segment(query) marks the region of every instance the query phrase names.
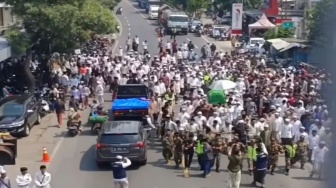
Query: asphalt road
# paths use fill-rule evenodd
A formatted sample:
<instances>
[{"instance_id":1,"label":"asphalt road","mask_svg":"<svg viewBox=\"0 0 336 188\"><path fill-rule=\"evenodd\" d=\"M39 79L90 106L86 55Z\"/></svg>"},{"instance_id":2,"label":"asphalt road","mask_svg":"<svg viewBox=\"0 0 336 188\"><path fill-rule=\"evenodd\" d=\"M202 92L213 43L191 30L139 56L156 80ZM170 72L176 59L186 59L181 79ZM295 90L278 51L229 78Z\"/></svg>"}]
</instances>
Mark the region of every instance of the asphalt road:
<instances>
[{"instance_id":1,"label":"asphalt road","mask_svg":"<svg viewBox=\"0 0 336 188\"><path fill-rule=\"evenodd\" d=\"M99 188L107 188L113 186L113 176L110 168L101 169L97 167L95 162L94 153L96 140L96 136L90 134L89 127L85 128L83 133L75 137L69 137L65 135L66 131L65 128L58 129L53 126L56 122L54 116L50 116L45 119L43 124L33 129L31 137L20 139L19 144L20 149L19 151L18 164L15 166L5 167L13 182L20 166L27 166L33 174L37 171L40 164L42 146L47 146L51 155L52 161L48 165L49 172L52 174L52 187L57 188L90 188L94 187ZM227 187L227 181L228 175L226 170L227 160L225 156L222 156L220 173L213 172L209 178L205 179L199 176L198 166L195 161L190 172L190 178L183 178L182 170L176 170L171 166L164 165L160 149L160 143L157 141L153 141L149 144L148 159L148 165L139 168L135 166L131 167L127 172L131 188L169 188L174 187L178 188L182 187L191 188L212 188ZM149 44L149 50L152 54L157 53L157 49L158 40L155 33L155 29L157 21L148 21L145 14L134 6L132 2L122 1L120 5L123 7L123 15L117 16L122 25L122 32L119 38L118 45L124 47L127 36L133 37L137 34L141 40L147 40ZM274 188L293 188L299 186L307 188L311 188L320 186L319 181L307 179L311 166L307 165L307 170L293 169L289 176L285 176L282 171L284 162L282 157L280 163L280 170L273 176L267 174L266 186ZM179 43L190 40L199 48L207 41L200 37L194 37L193 34L190 34L176 37ZM252 177L243 173L242 180L242 187L251 187ZM106 93L105 96L105 109L111 108L111 94ZM82 112L84 124L90 111L86 110Z\"/></svg>"}]
</instances>

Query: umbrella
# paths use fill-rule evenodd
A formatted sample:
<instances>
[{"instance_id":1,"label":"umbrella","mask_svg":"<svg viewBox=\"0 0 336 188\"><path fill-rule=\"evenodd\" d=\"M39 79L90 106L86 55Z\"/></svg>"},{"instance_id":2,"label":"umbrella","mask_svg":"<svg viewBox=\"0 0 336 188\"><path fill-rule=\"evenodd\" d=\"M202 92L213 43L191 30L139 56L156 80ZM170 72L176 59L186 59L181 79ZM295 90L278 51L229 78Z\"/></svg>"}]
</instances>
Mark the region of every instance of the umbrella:
<instances>
[{"instance_id":1,"label":"umbrella","mask_svg":"<svg viewBox=\"0 0 336 188\"><path fill-rule=\"evenodd\" d=\"M213 82L209 87L210 89L215 90L222 90L222 91L231 89L236 87L236 83L233 82L229 80L220 80Z\"/></svg>"}]
</instances>

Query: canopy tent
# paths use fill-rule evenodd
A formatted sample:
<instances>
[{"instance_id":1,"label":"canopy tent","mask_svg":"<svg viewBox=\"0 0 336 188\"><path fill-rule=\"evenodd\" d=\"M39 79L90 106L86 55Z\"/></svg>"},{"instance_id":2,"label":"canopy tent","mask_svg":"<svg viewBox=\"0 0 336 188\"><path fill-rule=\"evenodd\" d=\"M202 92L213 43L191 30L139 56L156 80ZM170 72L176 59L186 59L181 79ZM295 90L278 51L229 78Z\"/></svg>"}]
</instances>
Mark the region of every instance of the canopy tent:
<instances>
[{"instance_id":1,"label":"canopy tent","mask_svg":"<svg viewBox=\"0 0 336 188\"><path fill-rule=\"evenodd\" d=\"M249 24L249 30L254 29L271 29L276 27L276 25L275 25L269 21L265 14L263 14L259 19L258 21L252 24Z\"/></svg>"}]
</instances>

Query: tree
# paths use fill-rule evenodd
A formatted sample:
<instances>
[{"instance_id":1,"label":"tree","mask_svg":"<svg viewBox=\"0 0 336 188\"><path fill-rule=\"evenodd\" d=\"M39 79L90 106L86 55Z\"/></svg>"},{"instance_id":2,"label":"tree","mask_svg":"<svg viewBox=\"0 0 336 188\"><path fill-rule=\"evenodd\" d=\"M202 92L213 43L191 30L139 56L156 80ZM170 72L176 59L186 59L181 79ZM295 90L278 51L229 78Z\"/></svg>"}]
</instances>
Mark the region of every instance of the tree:
<instances>
[{"instance_id":1,"label":"tree","mask_svg":"<svg viewBox=\"0 0 336 188\"><path fill-rule=\"evenodd\" d=\"M208 8L210 4L209 5L208 1L200 0L187 0L187 10L190 14L194 15L199 18L202 14L204 10Z\"/></svg>"},{"instance_id":2,"label":"tree","mask_svg":"<svg viewBox=\"0 0 336 188\"><path fill-rule=\"evenodd\" d=\"M281 27L276 27L278 28L267 30L263 35L263 37L266 39L283 38L288 38L293 37L294 33L294 30L292 29L285 29Z\"/></svg>"},{"instance_id":3,"label":"tree","mask_svg":"<svg viewBox=\"0 0 336 188\"><path fill-rule=\"evenodd\" d=\"M68 52L78 47L83 43L90 39L95 34L108 34L114 32L115 26L115 21L109 9L104 7L99 1L91 0L27 0L23 1L11 0L7 0L6 3L12 6L13 13L21 19L21 23L14 26L5 33L6 38L8 39L13 49L18 53L25 54L26 58L25 63L23 63L24 69L28 79L29 79L29 91L34 93L35 87L35 80L29 69L29 64L33 51L43 52L49 54L53 51L64 52Z\"/></svg>"},{"instance_id":4,"label":"tree","mask_svg":"<svg viewBox=\"0 0 336 188\"><path fill-rule=\"evenodd\" d=\"M315 6L309 11L307 15L308 19L308 31L309 31L308 35L308 39L316 43L323 43L327 41L323 36L325 36L325 29L328 22L328 19L327 14L331 12L331 8L332 8L334 4L334 0L322 0L318 2L317 2Z\"/></svg>"}]
</instances>

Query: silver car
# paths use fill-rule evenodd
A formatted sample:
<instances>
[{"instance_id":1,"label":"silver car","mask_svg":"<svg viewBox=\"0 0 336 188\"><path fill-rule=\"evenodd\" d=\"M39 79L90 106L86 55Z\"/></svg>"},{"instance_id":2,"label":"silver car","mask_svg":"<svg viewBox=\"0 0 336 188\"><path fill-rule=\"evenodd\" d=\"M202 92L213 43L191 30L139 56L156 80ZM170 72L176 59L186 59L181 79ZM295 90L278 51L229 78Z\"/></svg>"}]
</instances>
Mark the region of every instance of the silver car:
<instances>
[{"instance_id":1,"label":"silver car","mask_svg":"<svg viewBox=\"0 0 336 188\"><path fill-rule=\"evenodd\" d=\"M128 158L133 162L137 163L140 165L145 165L147 162L147 134L145 130L141 121L108 121L103 124L100 134L98 136L96 147L96 162L98 166L101 166L115 161L117 155L121 155Z\"/></svg>"}]
</instances>

